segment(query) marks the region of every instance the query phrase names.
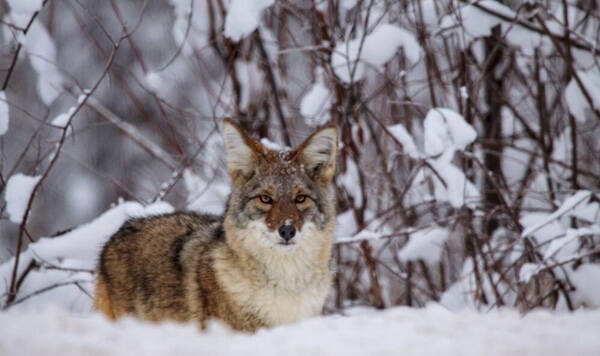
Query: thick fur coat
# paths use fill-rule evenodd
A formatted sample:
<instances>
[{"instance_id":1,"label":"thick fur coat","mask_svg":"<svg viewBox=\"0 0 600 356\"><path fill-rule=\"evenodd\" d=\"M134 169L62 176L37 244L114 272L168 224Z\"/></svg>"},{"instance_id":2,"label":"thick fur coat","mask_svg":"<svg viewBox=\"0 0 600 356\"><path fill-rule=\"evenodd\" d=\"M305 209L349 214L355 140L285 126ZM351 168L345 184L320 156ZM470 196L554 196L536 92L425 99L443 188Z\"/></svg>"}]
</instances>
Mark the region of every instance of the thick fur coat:
<instances>
[{"instance_id":1,"label":"thick fur coat","mask_svg":"<svg viewBox=\"0 0 600 356\"><path fill-rule=\"evenodd\" d=\"M168 319L180 321L197 320L203 327L208 319L218 318L235 329L252 332L259 328L294 322L321 313L332 280L331 257L335 220L334 199L328 187L334 171L337 148L337 133L334 126L319 129L295 150L281 152L271 151L247 136L231 120L226 120L223 129L230 173L232 178L232 190L224 217L182 212L128 221L105 245L100 256L95 299L95 307L113 320L128 313L153 322Z\"/></svg>"}]
</instances>

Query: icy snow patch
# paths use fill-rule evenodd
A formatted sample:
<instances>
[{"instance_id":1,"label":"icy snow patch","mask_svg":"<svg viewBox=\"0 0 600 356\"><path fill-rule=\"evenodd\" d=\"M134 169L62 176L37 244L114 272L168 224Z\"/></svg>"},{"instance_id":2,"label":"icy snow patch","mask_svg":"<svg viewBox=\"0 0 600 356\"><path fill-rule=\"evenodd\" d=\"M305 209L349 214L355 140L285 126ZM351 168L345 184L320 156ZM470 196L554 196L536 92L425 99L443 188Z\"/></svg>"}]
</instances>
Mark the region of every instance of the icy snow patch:
<instances>
[{"instance_id":1,"label":"icy snow patch","mask_svg":"<svg viewBox=\"0 0 600 356\"><path fill-rule=\"evenodd\" d=\"M40 179L40 176L29 176L19 173L9 178L6 187L5 198L6 204L6 208L10 221L17 224L21 223L28 205L29 200L34 188Z\"/></svg>"},{"instance_id":2,"label":"icy snow patch","mask_svg":"<svg viewBox=\"0 0 600 356\"><path fill-rule=\"evenodd\" d=\"M347 83L360 80L364 77L365 68L364 64L366 63L378 70L394 56L400 47L402 47L406 56L410 62L414 64L420 59L422 51L419 44L411 33L397 26L389 24L381 24L372 33L365 36L361 49L362 35L356 38L347 42L343 42L337 45L331 59L335 74L342 80Z\"/></svg>"},{"instance_id":3,"label":"icy snow patch","mask_svg":"<svg viewBox=\"0 0 600 356\"><path fill-rule=\"evenodd\" d=\"M9 107L7 101L6 94L4 91L0 91L0 136L4 135L7 131L9 126Z\"/></svg>"},{"instance_id":4,"label":"icy snow patch","mask_svg":"<svg viewBox=\"0 0 600 356\"><path fill-rule=\"evenodd\" d=\"M233 0L230 4L226 15L224 35L234 41L237 41L253 32L258 26L261 17L264 10L273 4L275 0Z\"/></svg>"},{"instance_id":5,"label":"icy snow patch","mask_svg":"<svg viewBox=\"0 0 600 356\"><path fill-rule=\"evenodd\" d=\"M444 228L437 227L430 229L416 232L410 235L410 237L407 243L398 253L399 260L404 261L413 261L422 260L429 264L434 264L439 262L441 255L444 242L446 241L449 235L449 231Z\"/></svg>"}]
</instances>

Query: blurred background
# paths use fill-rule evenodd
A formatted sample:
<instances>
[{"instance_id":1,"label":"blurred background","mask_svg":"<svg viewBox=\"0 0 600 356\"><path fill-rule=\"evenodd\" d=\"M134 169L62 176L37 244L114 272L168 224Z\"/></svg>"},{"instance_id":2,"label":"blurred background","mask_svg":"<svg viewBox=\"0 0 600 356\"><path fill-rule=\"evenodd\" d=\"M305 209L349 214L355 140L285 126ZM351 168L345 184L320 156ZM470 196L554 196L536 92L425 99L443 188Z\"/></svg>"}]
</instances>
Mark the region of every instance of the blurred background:
<instances>
[{"instance_id":1,"label":"blurred background","mask_svg":"<svg viewBox=\"0 0 600 356\"><path fill-rule=\"evenodd\" d=\"M175 208L222 213L230 186L220 133L223 118L231 117L268 147L294 147L320 125L333 121L339 128L341 146L334 186L338 201L335 259L338 271L327 312L337 312L352 304L382 308L398 305L422 306L436 300L449 308L513 306L525 311L538 307L566 310L600 306L600 226L599 221L600 149L600 6L596 0L481 0L320 0L310 1L238 0L102 1L80 0L0 0L0 127L1 177L0 262L7 262L30 243L82 225L125 200L148 204L164 200ZM41 178L22 222L9 218L7 184L18 173Z\"/></svg>"}]
</instances>

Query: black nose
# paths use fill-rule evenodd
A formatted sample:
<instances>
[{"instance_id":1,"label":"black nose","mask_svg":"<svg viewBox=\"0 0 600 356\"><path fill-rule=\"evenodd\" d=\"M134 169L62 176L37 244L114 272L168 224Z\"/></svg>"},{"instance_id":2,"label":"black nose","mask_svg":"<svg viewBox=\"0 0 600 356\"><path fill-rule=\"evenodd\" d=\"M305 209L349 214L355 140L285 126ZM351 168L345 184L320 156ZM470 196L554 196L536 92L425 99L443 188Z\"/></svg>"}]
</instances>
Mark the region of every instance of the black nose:
<instances>
[{"instance_id":1,"label":"black nose","mask_svg":"<svg viewBox=\"0 0 600 356\"><path fill-rule=\"evenodd\" d=\"M278 230L278 231L280 235L286 242L290 240L295 236L296 230L294 226L290 224L285 224L287 225L282 225Z\"/></svg>"}]
</instances>

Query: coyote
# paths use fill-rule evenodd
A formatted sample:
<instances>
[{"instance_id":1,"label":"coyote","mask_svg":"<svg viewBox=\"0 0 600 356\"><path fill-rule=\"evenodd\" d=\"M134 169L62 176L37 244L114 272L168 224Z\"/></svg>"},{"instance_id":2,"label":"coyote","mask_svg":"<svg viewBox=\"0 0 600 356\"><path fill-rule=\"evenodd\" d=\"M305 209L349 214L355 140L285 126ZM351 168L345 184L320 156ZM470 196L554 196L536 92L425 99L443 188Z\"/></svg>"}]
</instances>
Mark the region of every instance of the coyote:
<instances>
[{"instance_id":1,"label":"coyote","mask_svg":"<svg viewBox=\"0 0 600 356\"><path fill-rule=\"evenodd\" d=\"M197 320L203 329L210 318L220 319L236 330L252 332L259 328L291 323L321 313L332 280L331 257L335 219L334 197L327 187L334 173L337 148L337 132L335 126L323 126L293 151L272 151L248 136L228 118L222 126L232 187L224 216L203 215L185 212L128 220L103 248L99 262L94 304L97 309L113 320L128 313L153 322L168 319L179 321Z\"/></svg>"}]
</instances>

